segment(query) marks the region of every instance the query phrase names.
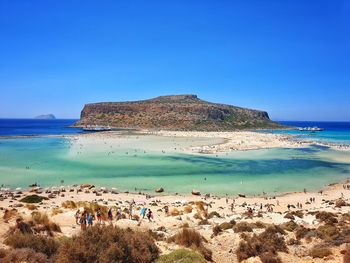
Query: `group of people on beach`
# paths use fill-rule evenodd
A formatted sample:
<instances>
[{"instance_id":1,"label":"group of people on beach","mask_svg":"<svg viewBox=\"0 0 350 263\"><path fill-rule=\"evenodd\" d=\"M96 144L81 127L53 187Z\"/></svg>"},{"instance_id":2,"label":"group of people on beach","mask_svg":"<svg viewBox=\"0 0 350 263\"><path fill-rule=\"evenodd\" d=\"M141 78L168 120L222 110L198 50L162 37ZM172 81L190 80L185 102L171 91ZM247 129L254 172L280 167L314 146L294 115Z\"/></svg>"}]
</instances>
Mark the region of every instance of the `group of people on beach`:
<instances>
[{"instance_id":1,"label":"group of people on beach","mask_svg":"<svg viewBox=\"0 0 350 263\"><path fill-rule=\"evenodd\" d=\"M97 218L97 221L100 225L102 222L102 213L100 208L98 208L96 212L96 216L95 213L92 211L80 211L80 209L79 208L75 214L75 216L76 224L81 226L81 229L84 230L88 227L94 226L92 225L95 223L93 223Z\"/></svg>"},{"instance_id":2,"label":"group of people on beach","mask_svg":"<svg viewBox=\"0 0 350 263\"><path fill-rule=\"evenodd\" d=\"M97 220L97 224L101 225L106 223L103 219L103 213L100 207L95 212L90 209L88 210L90 211L82 211L78 209L75 214L75 220L77 225L80 225L81 229L82 230L86 230L87 227L90 227L94 225L94 221ZM137 220L140 221L142 216L142 220L146 217L151 223L153 221L154 217L152 210L148 208L144 207L141 208L140 213L140 217L134 215L133 212L133 206L134 202L131 202L129 208L129 219L133 220ZM108 223L112 225L113 223L113 212L112 208L109 208L107 212L107 219ZM121 209L116 209L115 217L116 221L118 221L122 218L122 214L120 210Z\"/></svg>"}]
</instances>

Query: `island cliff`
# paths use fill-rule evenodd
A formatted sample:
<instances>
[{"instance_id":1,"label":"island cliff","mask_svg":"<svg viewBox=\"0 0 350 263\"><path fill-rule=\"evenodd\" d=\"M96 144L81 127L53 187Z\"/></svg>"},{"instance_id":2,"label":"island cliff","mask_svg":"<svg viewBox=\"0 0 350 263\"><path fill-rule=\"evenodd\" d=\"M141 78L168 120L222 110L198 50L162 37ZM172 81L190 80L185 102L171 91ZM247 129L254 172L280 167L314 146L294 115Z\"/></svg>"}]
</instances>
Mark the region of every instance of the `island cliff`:
<instances>
[{"instance_id":1,"label":"island cliff","mask_svg":"<svg viewBox=\"0 0 350 263\"><path fill-rule=\"evenodd\" d=\"M218 131L224 131L242 129L254 129L281 128L281 125L270 120L267 112L243 108L229 105L213 103L201 100L195 95L172 95L168 96L162 96L147 100L126 102L106 102L86 104L81 113L81 119L73 126L78 127L83 127L89 125L109 125L113 127L136 129L154 129L177 130Z\"/></svg>"}]
</instances>

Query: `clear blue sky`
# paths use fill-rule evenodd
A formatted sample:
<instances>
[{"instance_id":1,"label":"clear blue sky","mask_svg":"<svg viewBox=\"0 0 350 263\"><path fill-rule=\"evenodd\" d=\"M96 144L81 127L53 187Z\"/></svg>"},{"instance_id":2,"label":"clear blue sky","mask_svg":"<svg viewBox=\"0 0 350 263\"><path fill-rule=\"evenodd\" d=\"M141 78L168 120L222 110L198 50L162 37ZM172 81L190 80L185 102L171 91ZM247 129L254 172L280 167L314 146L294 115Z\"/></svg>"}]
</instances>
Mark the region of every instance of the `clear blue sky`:
<instances>
[{"instance_id":1,"label":"clear blue sky","mask_svg":"<svg viewBox=\"0 0 350 263\"><path fill-rule=\"evenodd\" d=\"M77 118L84 104L92 102L134 100L169 94L193 93L206 100L265 110L269 112L271 118L277 120L350 120L350 1L290 0L193 1L189 0L99 1L60 0L56 1L0 0L0 117L32 117L39 114L52 113L61 118Z\"/></svg>"}]
</instances>

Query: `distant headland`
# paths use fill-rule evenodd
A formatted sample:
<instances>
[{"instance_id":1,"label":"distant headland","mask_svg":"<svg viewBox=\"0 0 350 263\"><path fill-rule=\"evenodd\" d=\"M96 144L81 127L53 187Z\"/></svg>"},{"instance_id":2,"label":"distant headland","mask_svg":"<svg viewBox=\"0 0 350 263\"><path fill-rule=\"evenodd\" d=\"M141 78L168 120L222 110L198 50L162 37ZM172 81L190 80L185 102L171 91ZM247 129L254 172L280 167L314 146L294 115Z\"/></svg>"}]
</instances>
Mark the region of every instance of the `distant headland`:
<instances>
[{"instance_id":1,"label":"distant headland","mask_svg":"<svg viewBox=\"0 0 350 263\"><path fill-rule=\"evenodd\" d=\"M39 119L52 120L57 118L52 114L42 114L44 115L39 115L34 118L35 119Z\"/></svg>"},{"instance_id":2,"label":"distant headland","mask_svg":"<svg viewBox=\"0 0 350 263\"><path fill-rule=\"evenodd\" d=\"M185 95L175 95L161 96L151 99L138 101L118 102L106 102L86 104L81 113L81 119L73 126L78 127L84 127L90 125L96 125L116 127L120 128L143 129L181 130L196 131L223 131L249 129L270 129L281 128L284 126L270 120L268 113L264 111L249 109L230 105L208 102L200 99L195 95L187 94Z\"/></svg>"}]
</instances>

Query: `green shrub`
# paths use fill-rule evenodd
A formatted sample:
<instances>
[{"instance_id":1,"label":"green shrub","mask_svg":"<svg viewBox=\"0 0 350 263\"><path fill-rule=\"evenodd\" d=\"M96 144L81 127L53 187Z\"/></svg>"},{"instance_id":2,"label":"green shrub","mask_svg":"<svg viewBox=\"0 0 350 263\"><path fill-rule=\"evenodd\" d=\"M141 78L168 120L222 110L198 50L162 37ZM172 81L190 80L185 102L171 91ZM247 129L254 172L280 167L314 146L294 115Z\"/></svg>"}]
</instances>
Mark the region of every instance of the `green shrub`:
<instances>
[{"instance_id":1,"label":"green shrub","mask_svg":"<svg viewBox=\"0 0 350 263\"><path fill-rule=\"evenodd\" d=\"M160 256L156 261L156 263L204 263L208 262L203 258L203 256L191 250L185 249L178 249L168 254Z\"/></svg>"},{"instance_id":2,"label":"green shrub","mask_svg":"<svg viewBox=\"0 0 350 263\"><path fill-rule=\"evenodd\" d=\"M169 239L170 242L174 242L179 245L189 248L190 248L199 252L203 255L206 260L211 260L212 258L212 251L209 249L205 247L203 243L206 241L200 234L200 233L193 229L185 228L181 230L175 235L170 238Z\"/></svg>"},{"instance_id":3,"label":"green shrub","mask_svg":"<svg viewBox=\"0 0 350 263\"><path fill-rule=\"evenodd\" d=\"M20 201L26 203L39 203L43 201L41 200L48 200L48 198L43 196L40 196L35 194L33 195L29 195L21 199Z\"/></svg>"}]
</instances>

